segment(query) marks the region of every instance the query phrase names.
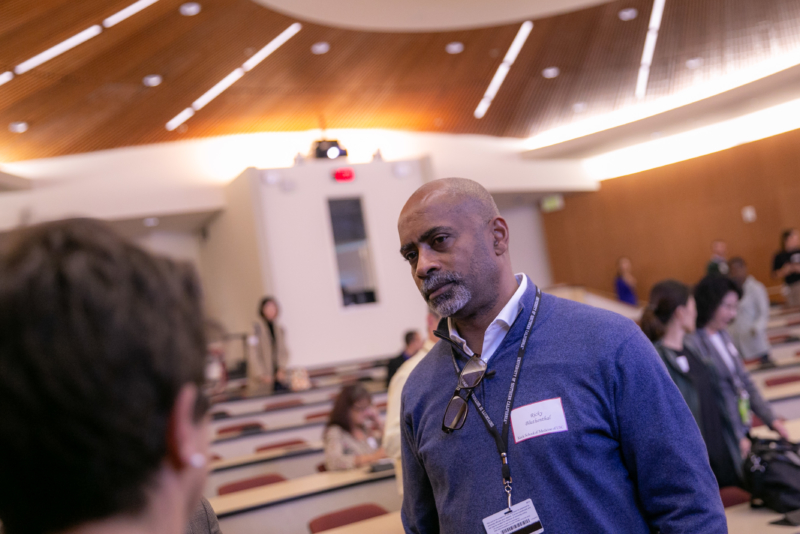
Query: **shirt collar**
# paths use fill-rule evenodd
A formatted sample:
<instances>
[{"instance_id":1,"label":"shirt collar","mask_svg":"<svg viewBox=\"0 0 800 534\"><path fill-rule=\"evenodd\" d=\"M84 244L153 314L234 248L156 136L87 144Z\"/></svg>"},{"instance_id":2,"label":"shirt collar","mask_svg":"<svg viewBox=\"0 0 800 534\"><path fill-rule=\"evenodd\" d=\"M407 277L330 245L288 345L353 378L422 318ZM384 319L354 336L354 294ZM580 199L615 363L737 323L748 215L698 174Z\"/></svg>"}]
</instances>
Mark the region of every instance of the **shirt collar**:
<instances>
[{"instance_id":1,"label":"shirt collar","mask_svg":"<svg viewBox=\"0 0 800 534\"><path fill-rule=\"evenodd\" d=\"M524 306L521 300L527 288L527 276L523 273L519 273L514 276L519 284L518 288L504 307L492 322L491 325L499 322L503 323L508 330ZM450 339L462 348L463 351L470 357L474 355L474 351L468 346L465 339L461 337L453 323L451 318L447 317L447 325Z\"/></svg>"}]
</instances>

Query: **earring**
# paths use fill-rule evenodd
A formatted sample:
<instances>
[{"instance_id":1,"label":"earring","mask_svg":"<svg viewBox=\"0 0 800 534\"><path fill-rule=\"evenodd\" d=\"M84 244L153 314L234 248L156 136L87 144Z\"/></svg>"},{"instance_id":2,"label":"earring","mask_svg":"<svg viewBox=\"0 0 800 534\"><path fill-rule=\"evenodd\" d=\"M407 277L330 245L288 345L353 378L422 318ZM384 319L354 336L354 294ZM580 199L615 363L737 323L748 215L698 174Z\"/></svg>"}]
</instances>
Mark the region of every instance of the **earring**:
<instances>
[{"instance_id":1,"label":"earring","mask_svg":"<svg viewBox=\"0 0 800 534\"><path fill-rule=\"evenodd\" d=\"M195 453L191 455L189 460L189 464L193 467L200 469L205 467L207 463L207 459L205 455L201 453Z\"/></svg>"}]
</instances>

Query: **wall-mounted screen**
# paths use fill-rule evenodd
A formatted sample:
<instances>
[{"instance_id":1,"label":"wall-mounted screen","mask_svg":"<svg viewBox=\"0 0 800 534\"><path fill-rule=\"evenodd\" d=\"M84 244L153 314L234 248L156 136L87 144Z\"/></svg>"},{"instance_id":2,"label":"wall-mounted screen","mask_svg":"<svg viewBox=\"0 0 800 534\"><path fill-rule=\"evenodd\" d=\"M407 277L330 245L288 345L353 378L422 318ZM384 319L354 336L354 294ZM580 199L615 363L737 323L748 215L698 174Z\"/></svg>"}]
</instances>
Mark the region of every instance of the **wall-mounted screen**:
<instances>
[{"instance_id":1,"label":"wall-mounted screen","mask_svg":"<svg viewBox=\"0 0 800 534\"><path fill-rule=\"evenodd\" d=\"M332 199L328 200L339 275L339 282L344 306L372 303L377 301L375 278L372 259L364 221L361 198L346 198L344 199Z\"/></svg>"}]
</instances>

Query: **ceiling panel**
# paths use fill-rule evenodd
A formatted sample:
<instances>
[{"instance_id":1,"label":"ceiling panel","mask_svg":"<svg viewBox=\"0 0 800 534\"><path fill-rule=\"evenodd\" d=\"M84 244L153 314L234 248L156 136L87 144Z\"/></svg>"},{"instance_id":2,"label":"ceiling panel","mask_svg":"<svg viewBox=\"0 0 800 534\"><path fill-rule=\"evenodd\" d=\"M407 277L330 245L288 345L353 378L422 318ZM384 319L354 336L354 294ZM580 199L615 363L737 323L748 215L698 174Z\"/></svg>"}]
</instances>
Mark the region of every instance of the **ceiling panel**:
<instances>
[{"instance_id":1,"label":"ceiling panel","mask_svg":"<svg viewBox=\"0 0 800 534\"><path fill-rule=\"evenodd\" d=\"M597 114L607 113L635 104L634 91L652 0L623 0L535 21L534 28L487 114L480 121L472 115L519 27L519 23L484 29L446 32L388 33L344 30L304 22L301 32L174 132L164 129L167 122L296 20L246 0L201 0L202 12L192 18L179 15L180 0L161 0L76 48L0 86L0 162L45 157L142 144L248 132L304 130L324 126L332 128L381 128L523 137ZM800 3L795 0L667 0L647 98L664 96L781 53L799 49ZM0 3L0 73L129 5L133 0L31 1L12 0ZM164 82L156 88L143 87L142 77L159 73ZM317 56L310 52L312 43L329 41L331 52ZM619 10L634 7L640 15L629 23L619 20ZM13 121L29 122L28 132L13 134L6 127ZM456 40L465 44L462 54L446 54L445 45ZM541 71L554 65L561 70L558 78L544 79ZM704 58L700 69L688 69L687 59Z\"/></svg>"}]
</instances>

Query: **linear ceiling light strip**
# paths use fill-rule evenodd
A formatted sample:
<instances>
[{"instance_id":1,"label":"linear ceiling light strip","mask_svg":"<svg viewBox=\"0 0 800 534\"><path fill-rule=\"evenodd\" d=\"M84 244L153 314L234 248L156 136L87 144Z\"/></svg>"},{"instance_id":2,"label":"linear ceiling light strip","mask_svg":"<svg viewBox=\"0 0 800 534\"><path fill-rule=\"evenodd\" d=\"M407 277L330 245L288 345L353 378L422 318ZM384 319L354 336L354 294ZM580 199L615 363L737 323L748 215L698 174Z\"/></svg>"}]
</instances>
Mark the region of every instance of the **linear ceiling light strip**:
<instances>
[{"instance_id":1,"label":"linear ceiling light strip","mask_svg":"<svg viewBox=\"0 0 800 534\"><path fill-rule=\"evenodd\" d=\"M301 30L302 26L300 23L294 23L247 60L243 65L232 72L193 102L191 106L185 109L166 124L166 129L172 131L182 124L232 85L265 59Z\"/></svg>"},{"instance_id":2,"label":"linear ceiling light strip","mask_svg":"<svg viewBox=\"0 0 800 534\"><path fill-rule=\"evenodd\" d=\"M643 99L646 95L647 88L651 66L657 41L666 0L654 0L650 21L644 47L635 91L635 95L637 99Z\"/></svg>"},{"instance_id":3,"label":"linear ceiling light strip","mask_svg":"<svg viewBox=\"0 0 800 534\"><path fill-rule=\"evenodd\" d=\"M108 28L126 19L158 1L159 0L140 0L104 20L102 25L96 24L25 61L16 66L13 72L8 71L0 75L0 86L14 78L14 74L21 75L70 50L103 32L103 26Z\"/></svg>"},{"instance_id":4,"label":"linear ceiling light strip","mask_svg":"<svg viewBox=\"0 0 800 534\"><path fill-rule=\"evenodd\" d=\"M103 20L103 25L105 28L109 28L123 21L131 16L156 3L159 0L140 0Z\"/></svg>"},{"instance_id":5,"label":"linear ceiling light strip","mask_svg":"<svg viewBox=\"0 0 800 534\"><path fill-rule=\"evenodd\" d=\"M474 112L475 118L479 119L483 117L487 111L521 49L528 37L533 27L532 21L526 21L521 26L507 53L492 79L483 97Z\"/></svg>"}]
</instances>

